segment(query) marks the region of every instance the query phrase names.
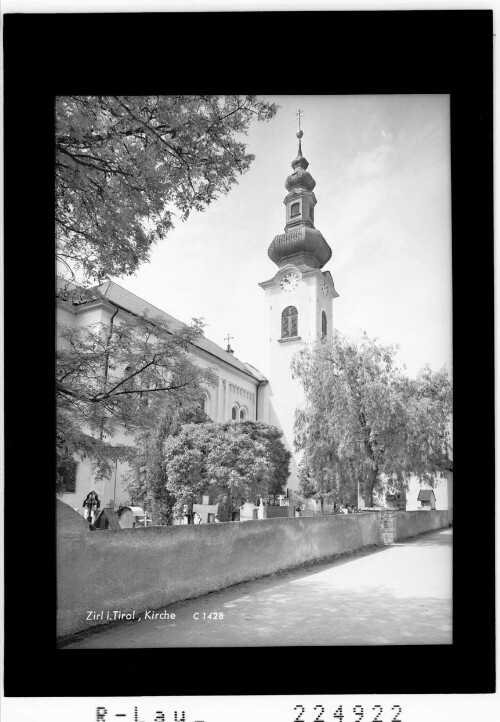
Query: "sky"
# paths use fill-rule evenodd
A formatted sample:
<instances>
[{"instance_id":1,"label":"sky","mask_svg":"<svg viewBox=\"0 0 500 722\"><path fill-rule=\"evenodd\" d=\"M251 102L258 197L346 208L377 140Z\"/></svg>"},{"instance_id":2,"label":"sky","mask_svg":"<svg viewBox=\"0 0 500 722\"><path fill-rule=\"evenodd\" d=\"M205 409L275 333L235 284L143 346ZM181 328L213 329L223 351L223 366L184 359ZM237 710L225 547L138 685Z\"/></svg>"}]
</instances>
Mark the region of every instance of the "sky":
<instances>
[{"instance_id":1,"label":"sky","mask_svg":"<svg viewBox=\"0 0 500 722\"><path fill-rule=\"evenodd\" d=\"M177 221L175 229L153 249L150 263L141 266L135 276L113 279L125 288L186 323L193 317L204 318L206 336L224 348L228 332L236 357L266 372L268 323L263 291L257 284L274 276L278 269L267 255L268 245L285 226L284 183L298 150L296 111L302 109L302 150L316 184L315 224L333 250L332 259L322 268L331 272L339 298L333 299L333 324L339 331L355 337L365 330L370 336L400 346L399 357L412 377L427 363L435 370L446 364L451 369L452 337L451 280L451 195L449 125L449 95L355 95L351 96L261 96L280 105L276 118L266 123L254 123L247 134L248 151L255 155L255 161L226 196L222 196L203 212L193 212L186 222Z\"/></svg>"}]
</instances>

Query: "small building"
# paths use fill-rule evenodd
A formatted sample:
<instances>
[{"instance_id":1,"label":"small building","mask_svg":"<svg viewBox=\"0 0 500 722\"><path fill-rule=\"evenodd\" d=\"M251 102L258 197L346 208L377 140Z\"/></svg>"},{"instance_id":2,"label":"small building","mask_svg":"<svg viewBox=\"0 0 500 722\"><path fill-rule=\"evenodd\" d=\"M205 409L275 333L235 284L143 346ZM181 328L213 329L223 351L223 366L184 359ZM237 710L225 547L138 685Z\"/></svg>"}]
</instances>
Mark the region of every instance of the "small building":
<instances>
[{"instance_id":1,"label":"small building","mask_svg":"<svg viewBox=\"0 0 500 722\"><path fill-rule=\"evenodd\" d=\"M406 499L404 493L397 493L391 494L387 493L386 496L386 509L402 510L406 510Z\"/></svg>"},{"instance_id":2,"label":"small building","mask_svg":"<svg viewBox=\"0 0 500 722\"><path fill-rule=\"evenodd\" d=\"M453 506L453 501L452 497L453 491L453 472L450 470L435 476L432 488L435 498L436 510L451 510ZM418 510L422 508L419 498L419 493L430 489L423 486L417 476L412 476L409 480L408 486L406 492L406 510L411 511Z\"/></svg>"},{"instance_id":3,"label":"small building","mask_svg":"<svg viewBox=\"0 0 500 722\"><path fill-rule=\"evenodd\" d=\"M295 517L295 506L270 505L265 505L267 506L259 507L258 512L257 518L260 519L283 518L288 517Z\"/></svg>"},{"instance_id":4,"label":"small building","mask_svg":"<svg viewBox=\"0 0 500 722\"><path fill-rule=\"evenodd\" d=\"M195 521L197 513L199 516L199 521L196 523L215 523L215 518L218 513L218 504L209 504L210 500L208 495L203 495L201 504L193 504L193 513L195 516Z\"/></svg>"},{"instance_id":5,"label":"small building","mask_svg":"<svg viewBox=\"0 0 500 722\"><path fill-rule=\"evenodd\" d=\"M147 525L145 511L140 506L122 506L118 512L118 517L121 528L133 528Z\"/></svg>"},{"instance_id":6,"label":"small building","mask_svg":"<svg viewBox=\"0 0 500 722\"><path fill-rule=\"evenodd\" d=\"M436 510L436 501L434 491L431 489L421 489L416 500L420 501L421 505L420 509L425 510Z\"/></svg>"},{"instance_id":7,"label":"small building","mask_svg":"<svg viewBox=\"0 0 500 722\"><path fill-rule=\"evenodd\" d=\"M240 521L250 521L258 519L258 512L259 506L251 502L245 502L240 508Z\"/></svg>"}]
</instances>

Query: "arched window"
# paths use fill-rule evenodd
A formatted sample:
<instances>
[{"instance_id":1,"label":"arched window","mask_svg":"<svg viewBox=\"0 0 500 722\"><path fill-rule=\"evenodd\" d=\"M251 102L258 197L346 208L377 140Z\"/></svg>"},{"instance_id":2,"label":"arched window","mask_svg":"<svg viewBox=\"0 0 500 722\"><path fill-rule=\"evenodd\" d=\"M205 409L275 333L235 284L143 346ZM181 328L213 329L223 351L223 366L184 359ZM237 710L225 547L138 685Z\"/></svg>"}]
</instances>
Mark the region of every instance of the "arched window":
<instances>
[{"instance_id":1,"label":"arched window","mask_svg":"<svg viewBox=\"0 0 500 722\"><path fill-rule=\"evenodd\" d=\"M322 311L322 339L326 338L327 334L327 317L325 311Z\"/></svg>"},{"instance_id":2,"label":"arched window","mask_svg":"<svg viewBox=\"0 0 500 722\"><path fill-rule=\"evenodd\" d=\"M237 406L233 406L232 409L232 420L236 421L238 418L238 410Z\"/></svg>"},{"instance_id":3,"label":"arched window","mask_svg":"<svg viewBox=\"0 0 500 722\"><path fill-rule=\"evenodd\" d=\"M208 393L204 392L201 403L200 404L201 408L207 416L209 415L210 411L210 398Z\"/></svg>"},{"instance_id":4,"label":"arched window","mask_svg":"<svg viewBox=\"0 0 500 722\"><path fill-rule=\"evenodd\" d=\"M240 411L239 415L240 421L244 421L246 418L246 410L242 408Z\"/></svg>"},{"instance_id":5,"label":"arched window","mask_svg":"<svg viewBox=\"0 0 500 722\"><path fill-rule=\"evenodd\" d=\"M290 215L291 217L296 216L300 214L300 203L296 202L291 205L290 211Z\"/></svg>"},{"instance_id":6,"label":"arched window","mask_svg":"<svg viewBox=\"0 0 500 722\"><path fill-rule=\"evenodd\" d=\"M282 322L281 337L284 338L296 336L298 335L298 313L296 307L290 306L283 310L282 315Z\"/></svg>"}]
</instances>

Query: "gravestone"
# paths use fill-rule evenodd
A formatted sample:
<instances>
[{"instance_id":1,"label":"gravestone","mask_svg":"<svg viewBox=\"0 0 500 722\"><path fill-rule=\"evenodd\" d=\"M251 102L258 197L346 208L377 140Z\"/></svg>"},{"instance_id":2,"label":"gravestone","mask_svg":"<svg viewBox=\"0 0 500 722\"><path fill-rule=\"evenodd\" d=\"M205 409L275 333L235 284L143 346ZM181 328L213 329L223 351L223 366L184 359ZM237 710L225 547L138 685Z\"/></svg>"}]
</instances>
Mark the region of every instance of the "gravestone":
<instances>
[{"instance_id":1,"label":"gravestone","mask_svg":"<svg viewBox=\"0 0 500 722\"><path fill-rule=\"evenodd\" d=\"M104 529L116 530L121 529L118 517L115 511L108 508L104 508L98 515L94 523L95 528L103 530Z\"/></svg>"}]
</instances>

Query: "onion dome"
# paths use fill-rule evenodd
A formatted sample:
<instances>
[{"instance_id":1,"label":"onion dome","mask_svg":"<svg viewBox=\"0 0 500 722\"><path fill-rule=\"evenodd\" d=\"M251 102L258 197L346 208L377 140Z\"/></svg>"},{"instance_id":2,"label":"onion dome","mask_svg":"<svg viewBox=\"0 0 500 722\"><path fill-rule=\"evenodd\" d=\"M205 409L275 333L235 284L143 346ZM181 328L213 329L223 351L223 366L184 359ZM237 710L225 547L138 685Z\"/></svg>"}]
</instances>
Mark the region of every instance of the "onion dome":
<instances>
[{"instance_id":1,"label":"onion dome","mask_svg":"<svg viewBox=\"0 0 500 722\"><path fill-rule=\"evenodd\" d=\"M269 258L280 267L289 263L293 263L305 270L305 265L309 268L322 268L330 259L332 255L331 249L319 230L305 226L299 226L275 237L269 247L268 252Z\"/></svg>"},{"instance_id":2,"label":"onion dome","mask_svg":"<svg viewBox=\"0 0 500 722\"><path fill-rule=\"evenodd\" d=\"M298 187L302 187L309 191L313 190L316 184L316 182L308 171L298 168L294 173L287 177L285 184L285 188L290 191L294 188Z\"/></svg>"},{"instance_id":3,"label":"onion dome","mask_svg":"<svg viewBox=\"0 0 500 722\"><path fill-rule=\"evenodd\" d=\"M288 193L284 200L286 208L286 222L284 233L275 236L268 250L268 255L273 262L280 267L289 263L293 263L300 267L303 271L322 267L330 260L332 253L331 249L319 230L314 227L314 208L316 204L316 200L313 190L316 184L311 175L307 170L309 163L302 154L301 143L303 133L300 129L297 135L299 142L299 147L297 156L292 162L293 173L287 177L285 184Z\"/></svg>"}]
</instances>

